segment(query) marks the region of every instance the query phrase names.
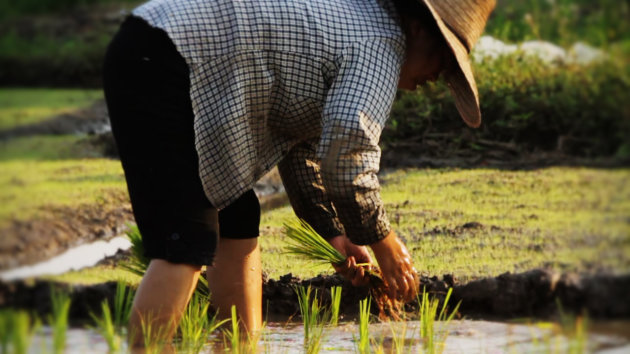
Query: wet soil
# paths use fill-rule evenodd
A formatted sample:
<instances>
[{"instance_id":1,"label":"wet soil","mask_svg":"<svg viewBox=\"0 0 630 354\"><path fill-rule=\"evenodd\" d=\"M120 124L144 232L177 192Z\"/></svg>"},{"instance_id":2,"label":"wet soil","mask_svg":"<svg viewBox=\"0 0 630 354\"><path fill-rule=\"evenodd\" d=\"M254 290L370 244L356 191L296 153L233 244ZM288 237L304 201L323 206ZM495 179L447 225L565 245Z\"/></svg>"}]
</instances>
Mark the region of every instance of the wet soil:
<instances>
[{"instance_id":1,"label":"wet soil","mask_svg":"<svg viewBox=\"0 0 630 354\"><path fill-rule=\"evenodd\" d=\"M506 273L499 276L461 283L450 275L439 277L421 277L421 288L442 300L451 286L453 291L449 304L453 306L461 301L459 312L460 317L489 319L536 318L549 318L557 314L559 302L564 312L587 313L590 319L602 318L609 319L630 318L630 303L626 300L630 290L630 275L619 276L602 274L559 273L545 269L537 269L517 274ZM42 315L50 312L50 295L51 287L66 289L72 296L71 318L76 322L89 320L89 311L95 312L103 299L113 300L116 286L115 282L86 286L63 284L37 280L32 282L18 281L0 284L0 307L24 308L33 310ZM303 280L288 274L277 279L264 279L263 292L264 309L269 321L286 320L299 314L299 306L294 287L310 285L317 289L323 303L330 303L330 288L337 285L343 288L340 310L342 318L353 319L358 315L358 301L368 296L368 288L355 288L339 275L323 276ZM412 302L405 305L405 311L408 319L417 319L418 302ZM373 311L376 316L378 311L373 307Z\"/></svg>"},{"instance_id":2,"label":"wet soil","mask_svg":"<svg viewBox=\"0 0 630 354\"><path fill-rule=\"evenodd\" d=\"M46 216L30 220L15 220L0 230L0 270L12 268L22 265L30 265L55 256L70 248L83 244L99 240L107 240L126 231L129 223L133 221L132 211L126 195L112 195L107 198L107 203L90 205L86 204L75 208L63 207L43 207L43 212Z\"/></svg>"}]
</instances>

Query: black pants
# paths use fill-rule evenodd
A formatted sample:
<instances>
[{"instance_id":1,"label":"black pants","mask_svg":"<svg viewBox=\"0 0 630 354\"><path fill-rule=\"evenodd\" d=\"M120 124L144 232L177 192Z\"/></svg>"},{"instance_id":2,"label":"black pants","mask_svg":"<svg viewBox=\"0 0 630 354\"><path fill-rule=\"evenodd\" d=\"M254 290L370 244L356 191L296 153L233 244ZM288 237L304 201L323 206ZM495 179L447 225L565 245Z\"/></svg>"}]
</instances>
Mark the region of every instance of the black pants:
<instances>
[{"instance_id":1,"label":"black pants","mask_svg":"<svg viewBox=\"0 0 630 354\"><path fill-rule=\"evenodd\" d=\"M194 117L189 92L190 84L188 66L164 31L152 27L140 18L130 16L123 24L109 46L104 63L104 89L113 132L121 159L136 222L142 235L146 256L181 263L204 265L212 264L219 236L226 238L250 238L259 236L260 207L255 193L251 189L231 205L218 212L206 197L200 180L198 168L198 157L194 144Z\"/></svg>"}]
</instances>

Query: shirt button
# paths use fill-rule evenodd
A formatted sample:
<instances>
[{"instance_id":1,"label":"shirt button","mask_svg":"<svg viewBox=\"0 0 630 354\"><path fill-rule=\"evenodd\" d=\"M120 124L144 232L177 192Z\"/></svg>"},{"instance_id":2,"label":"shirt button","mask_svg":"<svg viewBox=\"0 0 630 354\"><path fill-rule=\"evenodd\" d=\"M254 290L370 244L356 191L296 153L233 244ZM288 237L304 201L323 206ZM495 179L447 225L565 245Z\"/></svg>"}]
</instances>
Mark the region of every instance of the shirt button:
<instances>
[{"instance_id":1,"label":"shirt button","mask_svg":"<svg viewBox=\"0 0 630 354\"><path fill-rule=\"evenodd\" d=\"M180 236L178 233L174 233L171 235L171 239L174 240L179 240Z\"/></svg>"}]
</instances>

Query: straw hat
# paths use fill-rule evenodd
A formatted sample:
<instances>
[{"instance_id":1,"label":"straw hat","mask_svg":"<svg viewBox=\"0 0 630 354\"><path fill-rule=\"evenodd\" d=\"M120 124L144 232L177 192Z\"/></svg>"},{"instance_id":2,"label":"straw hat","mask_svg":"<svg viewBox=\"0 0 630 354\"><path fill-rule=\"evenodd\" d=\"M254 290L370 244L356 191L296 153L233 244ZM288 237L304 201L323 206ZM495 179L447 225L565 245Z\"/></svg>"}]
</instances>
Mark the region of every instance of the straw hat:
<instances>
[{"instance_id":1,"label":"straw hat","mask_svg":"<svg viewBox=\"0 0 630 354\"><path fill-rule=\"evenodd\" d=\"M481 124L481 117L478 92L469 57L470 51L481 35L483 31L488 18L495 6L497 0L421 0L430 10L455 57L458 64L444 71L444 77L454 97L456 106L462 118L468 126L476 128Z\"/></svg>"}]
</instances>

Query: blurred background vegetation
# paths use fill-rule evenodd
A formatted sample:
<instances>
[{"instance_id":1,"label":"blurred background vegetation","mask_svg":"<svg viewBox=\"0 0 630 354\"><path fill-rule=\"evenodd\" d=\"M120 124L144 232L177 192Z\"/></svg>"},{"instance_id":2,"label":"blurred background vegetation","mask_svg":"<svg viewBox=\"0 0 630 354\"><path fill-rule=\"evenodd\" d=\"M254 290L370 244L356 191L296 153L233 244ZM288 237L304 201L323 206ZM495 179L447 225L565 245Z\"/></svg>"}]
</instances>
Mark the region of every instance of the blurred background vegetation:
<instances>
[{"instance_id":1,"label":"blurred background vegetation","mask_svg":"<svg viewBox=\"0 0 630 354\"><path fill-rule=\"evenodd\" d=\"M493 61L483 61L475 66L484 117L482 128L477 130L467 129L458 119L451 97L443 83L438 83L413 93L399 93L389 125L383 135L383 150L411 149L425 150L436 144L445 145L444 154L463 150L478 151L499 146L510 153L545 151L555 151L585 157L611 156L626 159L630 156L630 104L630 20L630 5L628 1L606 0L498 0L497 7L487 25L486 34L505 42L518 44L530 40L545 40L566 49L579 41L604 51L608 59L585 65L565 64L549 65L541 60L515 55L505 56ZM129 0L0 0L0 87L50 87L99 88L101 84L101 63L106 46L125 15L143 1Z\"/></svg>"}]
</instances>

